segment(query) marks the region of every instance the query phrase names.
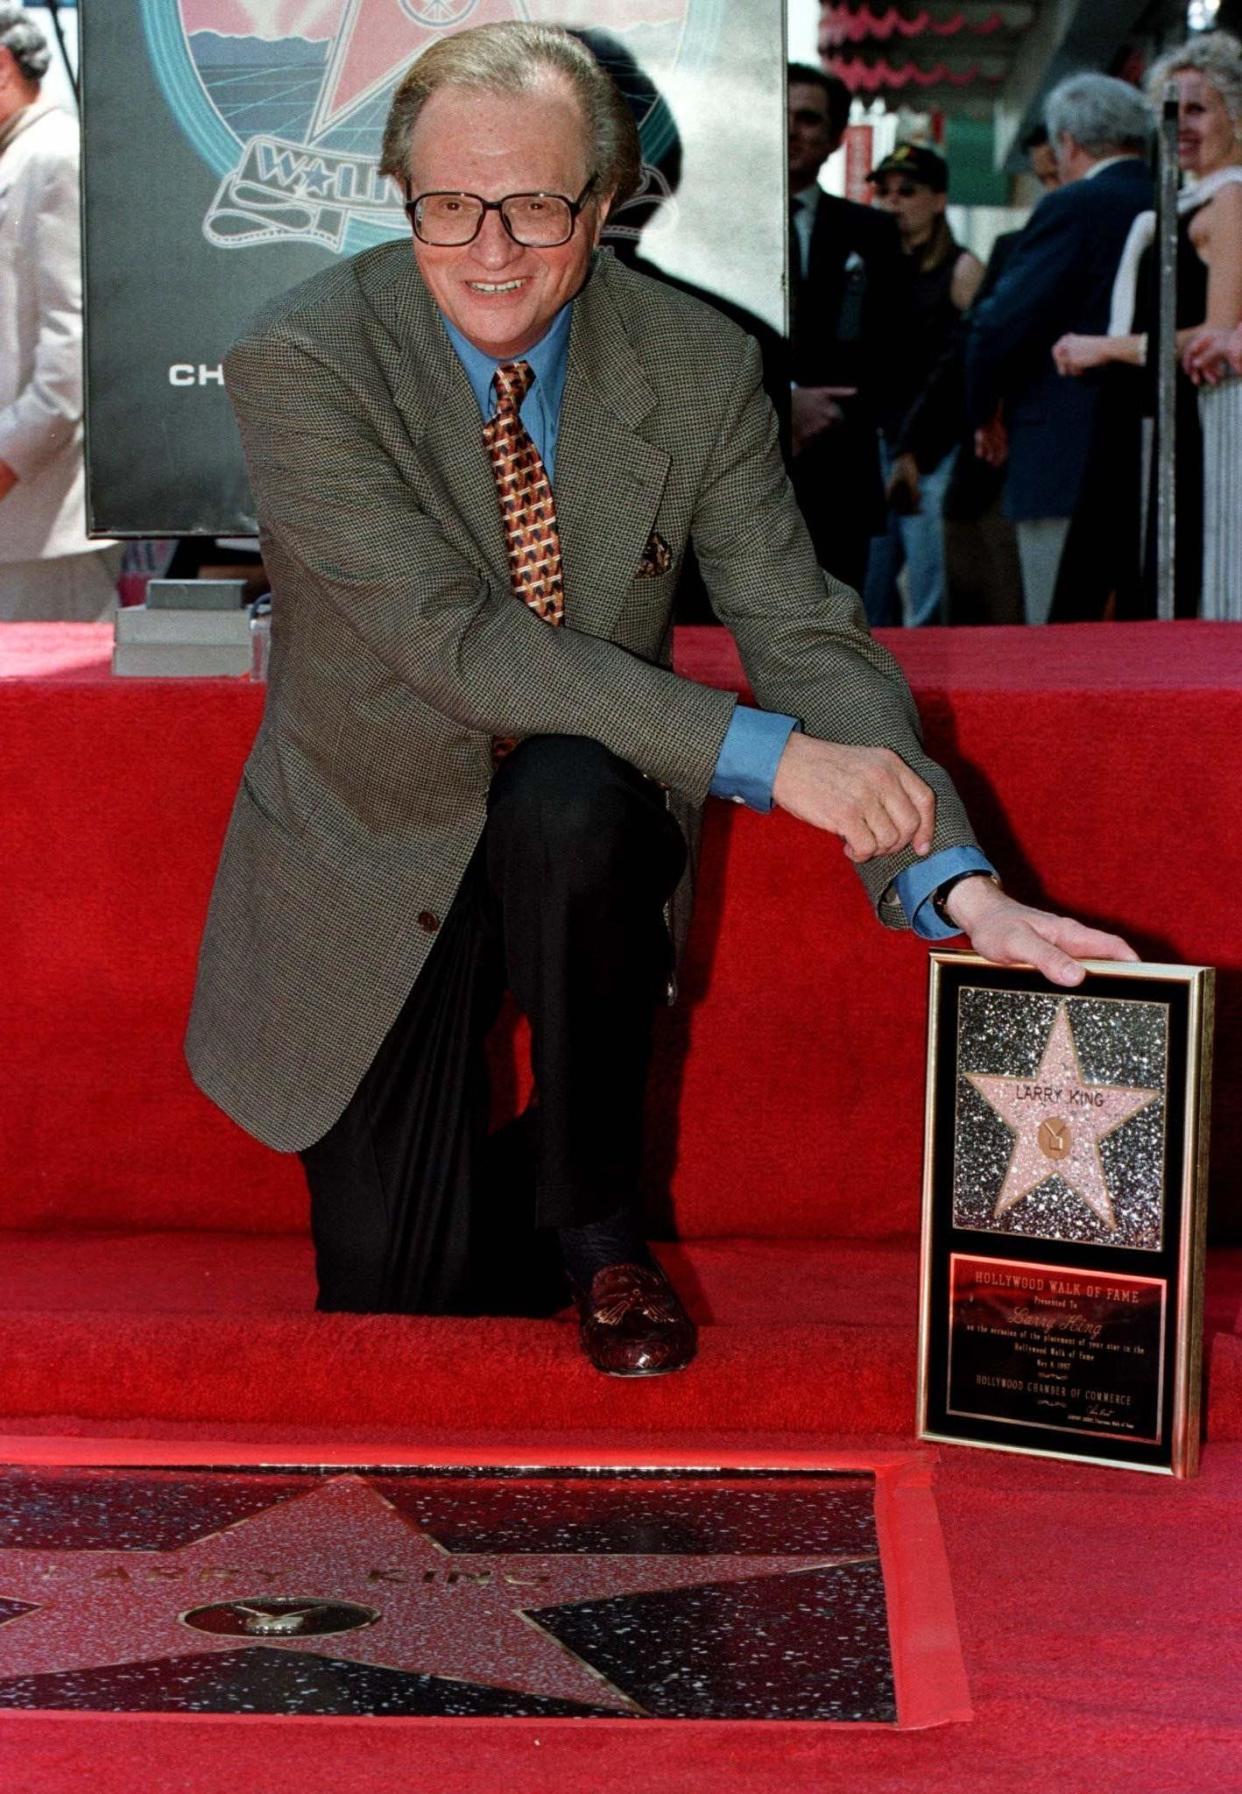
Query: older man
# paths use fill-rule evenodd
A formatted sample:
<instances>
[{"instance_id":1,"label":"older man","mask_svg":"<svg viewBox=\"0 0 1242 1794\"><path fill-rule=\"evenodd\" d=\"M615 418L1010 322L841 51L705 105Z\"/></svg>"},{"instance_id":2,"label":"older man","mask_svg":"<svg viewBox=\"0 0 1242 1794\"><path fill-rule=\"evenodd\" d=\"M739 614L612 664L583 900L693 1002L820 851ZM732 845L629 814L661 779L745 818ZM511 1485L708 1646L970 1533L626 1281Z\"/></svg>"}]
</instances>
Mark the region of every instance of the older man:
<instances>
[{"instance_id":1,"label":"older man","mask_svg":"<svg viewBox=\"0 0 1242 1794\"><path fill-rule=\"evenodd\" d=\"M1102 334L1107 326L1113 282L1131 224L1152 202L1152 185L1144 157L1152 122L1151 109L1137 89L1107 75L1085 73L1067 78L1047 97L1045 116L1062 184L1041 200L991 295L974 309L966 351L968 406L975 427L988 427L1002 401L1008 432L1007 512L1016 522L1027 622L1047 622L1061 577L1064 616L1098 616L1107 588L1107 574L1100 575L1098 549L1103 543L1119 558L1113 483L1128 476L1129 463L1101 448L1092 453L1101 390L1099 382L1062 380L1053 362L1052 347L1065 333ZM1074 563L1065 549L1075 513L1084 553L1076 558L1082 584L1072 593Z\"/></svg>"},{"instance_id":2,"label":"older man","mask_svg":"<svg viewBox=\"0 0 1242 1794\"><path fill-rule=\"evenodd\" d=\"M21 6L0 0L0 620L96 620L115 607L120 546L88 538L86 531L83 431L78 127L74 120L41 92L51 57L43 34Z\"/></svg>"},{"instance_id":3,"label":"older man","mask_svg":"<svg viewBox=\"0 0 1242 1794\"><path fill-rule=\"evenodd\" d=\"M283 299L228 356L225 373L241 427L276 598L268 707L234 809L206 932L187 1052L203 1089L262 1140L302 1155L310 1187L322 1309L470 1311L483 1241L470 1223L487 1108L481 1044L506 983L530 1020L537 1101L531 1116L535 1221L560 1241L591 1363L621 1376L678 1370L694 1353L694 1329L642 1240L635 1211L649 1028L671 976L670 933L684 929L687 847L708 791L792 813L841 839L885 921L942 935L963 927L991 958L1035 961L1064 983L1082 975L1069 954L1128 952L1123 943L1019 905L995 887L949 780L921 751L914 707L891 658L867 638L854 595L822 575L784 475L754 344L714 311L625 269L597 247L611 205L638 180L638 138L620 95L575 38L554 29L504 24L444 38L415 64L395 94L382 163L405 191L414 238L335 266ZM691 538L712 600L737 637L762 711L669 670L673 595Z\"/></svg>"}]
</instances>

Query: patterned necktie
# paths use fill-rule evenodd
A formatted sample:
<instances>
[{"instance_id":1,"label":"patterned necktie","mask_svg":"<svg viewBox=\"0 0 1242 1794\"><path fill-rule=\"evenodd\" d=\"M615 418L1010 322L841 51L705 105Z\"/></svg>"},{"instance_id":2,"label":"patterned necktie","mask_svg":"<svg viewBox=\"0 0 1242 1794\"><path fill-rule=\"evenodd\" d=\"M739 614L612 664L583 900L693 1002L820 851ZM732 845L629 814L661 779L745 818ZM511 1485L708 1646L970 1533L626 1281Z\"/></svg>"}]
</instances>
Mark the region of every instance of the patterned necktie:
<instances>
[{"instance_id":1,"label":"patterned necktie","mask_svg":"<svg viewBox=\"0 0 1242 1794\"><path fill-rule=\"evenodd\" d=\"M551 487L542 459L519 417L519 408L535 377L528 362L519 361L498 366L494 378L498 401L496 412L484 425L483 438L496 479L513 592L542 619L555 627L564 621L562 554Z\"/></svg>"}]
</instances>

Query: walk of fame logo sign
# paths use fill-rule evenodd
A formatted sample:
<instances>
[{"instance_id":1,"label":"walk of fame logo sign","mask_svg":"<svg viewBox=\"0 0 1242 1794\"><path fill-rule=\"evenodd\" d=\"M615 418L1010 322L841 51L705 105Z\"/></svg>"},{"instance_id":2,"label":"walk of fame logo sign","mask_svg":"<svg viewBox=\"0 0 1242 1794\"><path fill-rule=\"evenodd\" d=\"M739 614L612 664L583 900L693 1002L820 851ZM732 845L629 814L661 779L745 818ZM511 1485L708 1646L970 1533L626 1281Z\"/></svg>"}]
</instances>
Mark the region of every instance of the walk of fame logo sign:
<instances>
[{"instance_id":1,"label":"walk of fame logo sign","mask_svg":"<svg viewBox=\"0 0 1242 1794\"><path fill-rule=\"evenodd\" d=\"M385 119L395 86L412 61L438 39L464 28L511 20L577 25L608 37L602 54L637 113L643 150L646 186L636 199L648 211L671 196L657 165L676 132L657 87L663 74L705 60L715 40L725 0L581 0L577 7L562 0L140 0L145 35L158 80L174 119L220 183L202 224L205 237L218 249L246 249L275 242L304 241L348 255L405 231L397 189L376 170ZM611 234L635 234L623 224Z\"/></svg>"}]
</instances>

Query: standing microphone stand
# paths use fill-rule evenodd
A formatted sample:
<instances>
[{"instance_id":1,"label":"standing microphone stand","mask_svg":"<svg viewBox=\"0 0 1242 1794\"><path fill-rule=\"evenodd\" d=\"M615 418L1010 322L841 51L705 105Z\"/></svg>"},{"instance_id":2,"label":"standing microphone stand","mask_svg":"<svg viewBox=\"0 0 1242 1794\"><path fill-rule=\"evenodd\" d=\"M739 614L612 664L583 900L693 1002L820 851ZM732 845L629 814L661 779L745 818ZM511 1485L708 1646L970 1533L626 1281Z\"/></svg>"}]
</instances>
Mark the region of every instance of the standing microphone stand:
<instances>
[{"instance_id":1,"label":"standing microphone stand","mask_svg":"<svg viewBox=\"0 0 1242 1794\"><path fill-rule=\"evenodd\" d=\"M54 34L57 40L62 62L77 106L80 112L80 92L77 78L68 52L60 16L61 0L41 0L49 13Z\"/></svg>"},{"instance_id":2,"label":"standing microphone stand","mask_svg":"<svg viewBox=\"0 0 1242 1794\"><path fill-rule=\"evenodd\" d=\"M1155 440L1156 478L1156 504L1155 577L1157 618L1170 621L1175 616L1176 549L1175 462L1178 361L1176 351L1176 300L1178 229L1177 195L1178 191L1177 137L1178 127L1178 89L1171 81L1164 90L1159 136L1157 234L1159 284L1158 322L1152 346L1157 357Z\"/></svg>"}]
</instances>

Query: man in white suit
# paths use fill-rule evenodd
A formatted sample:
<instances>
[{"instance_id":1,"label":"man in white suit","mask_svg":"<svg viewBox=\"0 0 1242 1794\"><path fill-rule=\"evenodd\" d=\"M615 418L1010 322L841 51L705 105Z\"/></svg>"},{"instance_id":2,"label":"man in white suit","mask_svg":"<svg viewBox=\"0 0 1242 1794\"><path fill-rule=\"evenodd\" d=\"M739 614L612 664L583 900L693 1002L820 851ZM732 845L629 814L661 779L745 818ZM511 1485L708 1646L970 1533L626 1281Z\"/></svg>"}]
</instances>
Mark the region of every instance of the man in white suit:
<instances>
[{"instance_id":1,"label":"man in white suit","mask_svg":"<svg viewBox=\"0 0 1242 1794\"><path fill-rule=\"evenodd\" d=\"M88 539L86 532L83 426L79 204L79 135L77 122L40 92L50 59L46 40L21 6L0 0L0 621L101 619L115 606L120 546Z\"/></svg>"}]
</instances>

